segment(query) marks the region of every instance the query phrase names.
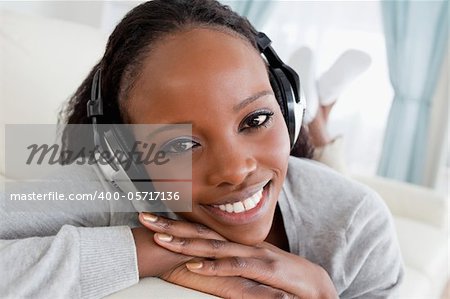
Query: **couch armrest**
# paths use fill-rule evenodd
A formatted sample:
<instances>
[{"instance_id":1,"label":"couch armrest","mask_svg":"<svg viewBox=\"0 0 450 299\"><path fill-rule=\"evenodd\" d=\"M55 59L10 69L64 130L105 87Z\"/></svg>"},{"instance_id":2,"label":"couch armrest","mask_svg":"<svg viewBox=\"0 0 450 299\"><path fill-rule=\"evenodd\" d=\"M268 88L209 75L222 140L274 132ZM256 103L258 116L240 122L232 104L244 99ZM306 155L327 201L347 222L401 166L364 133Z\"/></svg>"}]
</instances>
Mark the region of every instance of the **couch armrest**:
<instances>
[{"instance_id":1,"label":"couch armrest","mask_svg":"<svg viewBox=\"0 0 450 299\"><path fill-rule=\"evenodd\" d=\"M375 176L371 177L359 176L353 176L353 178L370 187L379 193L386 203L393 215L414 219L434 226L440 229L446 229L448 218L448 198L444 195L438 193L433 190L407 183L401 182L386 178Z\"/></svg>"}]
</instances>

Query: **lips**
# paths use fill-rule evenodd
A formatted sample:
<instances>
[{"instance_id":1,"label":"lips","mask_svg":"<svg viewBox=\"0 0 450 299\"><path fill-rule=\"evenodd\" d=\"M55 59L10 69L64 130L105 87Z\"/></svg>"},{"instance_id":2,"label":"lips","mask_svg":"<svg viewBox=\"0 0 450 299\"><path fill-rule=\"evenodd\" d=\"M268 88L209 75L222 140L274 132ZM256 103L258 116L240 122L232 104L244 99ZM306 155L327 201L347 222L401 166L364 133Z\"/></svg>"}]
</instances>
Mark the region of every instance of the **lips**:
<instances>
[{"instance_id":1,"label":"lips","mask_svg":"<svg viewBox=\"0 0 450 299\"><path fill-rule=\"evenodd\" d=\"M220 222L232 225L243 224L251 222L260 216L264 214L268 207L267 203L270 196L270 188L271 184L270 181L252 192L249 192L250 196L231 199L222 201L224 203L205 205L202 206L208 213L213 215L216 220Z\"/></svg>"}]
</instances>

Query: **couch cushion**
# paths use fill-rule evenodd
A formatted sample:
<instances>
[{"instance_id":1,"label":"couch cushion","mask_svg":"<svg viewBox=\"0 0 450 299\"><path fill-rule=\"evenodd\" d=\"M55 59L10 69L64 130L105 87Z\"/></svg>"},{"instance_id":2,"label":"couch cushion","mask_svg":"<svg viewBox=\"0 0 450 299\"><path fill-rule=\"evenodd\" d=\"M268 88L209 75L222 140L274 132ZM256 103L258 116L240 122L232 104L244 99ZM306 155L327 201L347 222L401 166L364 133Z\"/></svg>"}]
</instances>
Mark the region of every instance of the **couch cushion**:
<instances>
[{"instance_id":1,"label":"couch cushion","mask_svg":"<svg viewBox=\"0 0 450 299\"><path fill-rule=\"evenodd\" d=\"M352 176L357 180L369 186L379 193L389 208L393 215L413 219L430 224L438 228L446 228L448 221L448 195L439 194L434 190L404 182L397 181L392 179L375 176Z\"/></svg>"},{"instance_id":2,"label":"couch cushion","mask_svg":"<svg viewBox=\"0 0 450 299\"><path fill-rule=\"evenodd\" d=\"M159 298L172 298L195 299L207 299L218 298L213 296L193 290L169 283L163 280L156 278L145 278L140 280L138 284L126 289L122 290L107 297L105 297L109 299L142 298L154 299Z\"/></svg>"},{"instance_id":3,"label":"couch cushion","mask_svg":"<svg viewBox=\"0 0 450 299\"><path fill-rule=\"evenodd\" d=\"M441 231L430 225L409 219L396 216L394 220L397 231L401 250L405 264L408 269L416 271L425 277L429 282L431 286L431 290L438 293L442 291L449 277L448 268L448 249L449 236L443 231ZM408 284L415 284L407 278Z\"/></svg>"},{"instance_id":4,"label":"couch cushion","mask_svg":"<svg viewBox=\"0 0 450 299\"><path fill-rule=\"evenodd\" d=\"M5 11L0 11L0 173L4 173L4 124L20 123L24 124L45 123L56 123L57 115L62 103L70 97L96 62L101 58L105 47L107 36L100 31L90 27L60 20L29 16L25 16Z\"/></svg>"},{"instance_id":5,"label":"couch cushion","mask_svg":"<svg viewBox=\"0 0 450 299\"><path fill-rule=\"evenodd\" d=\"M406 266L405 269L405 278L400 290L400 294L399 298L412 299L416 298L417 299L438 299L438 297L433 297L432 295L433 291L429 280L424 274L417 270L413 268Z\"/></svg>"}]
</instances>

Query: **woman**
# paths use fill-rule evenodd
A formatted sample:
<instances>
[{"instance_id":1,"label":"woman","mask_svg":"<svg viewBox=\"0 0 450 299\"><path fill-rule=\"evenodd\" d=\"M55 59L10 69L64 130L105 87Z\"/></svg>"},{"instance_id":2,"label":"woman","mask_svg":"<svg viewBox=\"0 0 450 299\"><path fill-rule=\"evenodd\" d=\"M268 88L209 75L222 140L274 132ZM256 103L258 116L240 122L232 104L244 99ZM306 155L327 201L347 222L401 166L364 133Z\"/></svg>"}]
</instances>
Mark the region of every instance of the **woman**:
<instances>
[{"instance_id":1,"label":"woman","mask_svg":"<svg viewBox=\"0 0 450 299\"><path fill-rule=\"evenodd\" d=\"M192 213L177 213L178 221L148 213L140 213L139 220L143 226L136 226L138 213L31 215L13 215L2 212L2 239L16 239L1 251L2 258L19 258L24 261L14 266L15 272L5 283L6 294L39 297L101 297L136 283L138 277L157 276L174 283L222 297L264 298L273 296L303 298L384 298L392 297L398 288L402 275L401 259L392 224L387 210L377 195L363 186L358 185L313 162L289 157L292 145L279 103L279 95L271 84L266 65L256 45L256 32L248 22L217 2L208 0L182 1L155 0L140 5L127 14L111 35L103 58L93 69L71 100L64 114L68 124L90 124L96 111L87 111L93 82L99 82L104 107L98 121L103 123L156 124L192 123L192 136L184 137L177 154L189 153L192 157ZM91 169L80 167L69 171L75 177L95 177ZM67 146L76 146L78 134L68 129L63 136ZM308 151L302 136L293 150L304 157ZM102 189L93 183L80 188ZM250 197L255 205L249 207L245 203ZM37 240L32 236L49 236ZM175 134L166 139L178 139ZM100 69L101 77L94 78Z\"/></svg>"}]
</instances>

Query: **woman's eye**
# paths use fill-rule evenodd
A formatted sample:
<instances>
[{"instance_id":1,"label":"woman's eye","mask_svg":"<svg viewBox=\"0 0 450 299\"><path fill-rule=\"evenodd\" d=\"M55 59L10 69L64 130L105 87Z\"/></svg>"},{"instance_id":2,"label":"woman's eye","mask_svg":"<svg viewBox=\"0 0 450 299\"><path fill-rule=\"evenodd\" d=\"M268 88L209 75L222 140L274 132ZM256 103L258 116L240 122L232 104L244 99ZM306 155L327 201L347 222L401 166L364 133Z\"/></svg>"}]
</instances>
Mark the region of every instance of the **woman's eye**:
<instances>
[{"instance_id":1,"label":"woman's eye","mask_svg":"<svg viewBox=\"0 0 450 299\"><path fill-rule=\"evenodd\" d=\"M181 154L192 150L199 145L198 143L190 139L179 139L170 142L166 144L162 147L162 151L163 151L169 154Z\"/></svg>"},{"instance_id":2,"label":"woman's eye","mask_svg":"<svg viewBox=\"0 0 450 299\"><path fill-rule=\"evenodd\" d=\"M247 129L258 128L262 126L267 126L267 125L272 118L272 117L274 113L272 112L259 112L261 113L256 113L252 115L251 115L245 119L242 126L241 125L241 130Z\"/></svg>"}]
</instances>

